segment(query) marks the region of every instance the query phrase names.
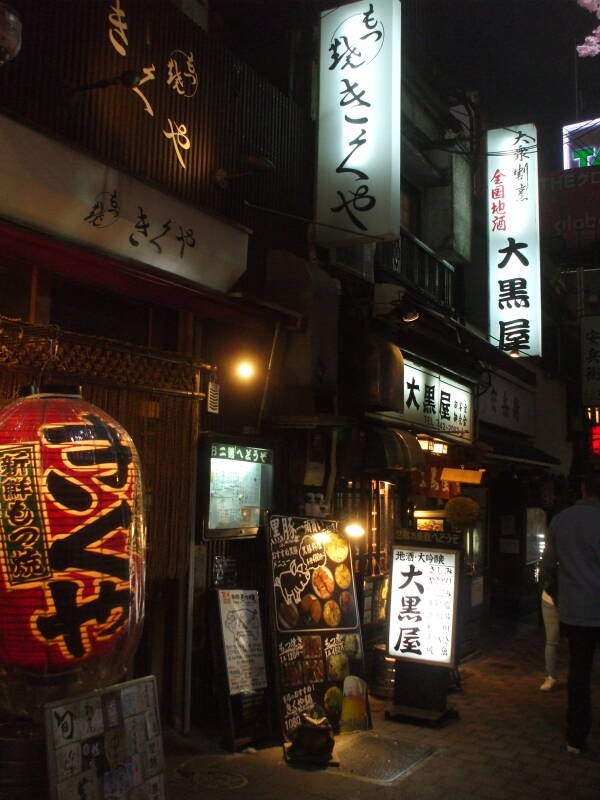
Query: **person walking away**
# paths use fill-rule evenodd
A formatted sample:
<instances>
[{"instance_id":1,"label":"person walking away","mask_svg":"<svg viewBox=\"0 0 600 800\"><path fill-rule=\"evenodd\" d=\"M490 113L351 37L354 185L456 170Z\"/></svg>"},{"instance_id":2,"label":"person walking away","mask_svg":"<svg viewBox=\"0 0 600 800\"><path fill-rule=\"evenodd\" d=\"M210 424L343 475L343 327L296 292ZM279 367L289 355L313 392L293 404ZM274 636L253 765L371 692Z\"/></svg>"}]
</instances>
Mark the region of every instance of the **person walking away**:
<instances>
[{"instance_id":1,"label":"person walking away","mask_svg":"<svg viewBox=\"0 0 600 800\"><path fill-rule=\"evenodd\" d=\"M546 580L551 580L554 575L558 575L559 617L564 626L569 646L567 721L567 751L578 754L584 749L591 727L591 674L595 648L600 638L600 472L589 472L583 479L581 485L582 498L556 515L550 523L547 543L542 559L542 567Z\"/></svg>"},{"instance_id":2,"label":"person walking away","mask_svg":"<svg viewBox=\"0 0 600 800\"><path fill-rule=\"evenodd\" d=\"M545 584L541 594L541 610L545 633L545 662L546 676L539 689L545 692L553 691L557 684L558 649L560 636L560 621L557 603L557 586L555 581L549 580Z\"/></svg>"}]
</instances>

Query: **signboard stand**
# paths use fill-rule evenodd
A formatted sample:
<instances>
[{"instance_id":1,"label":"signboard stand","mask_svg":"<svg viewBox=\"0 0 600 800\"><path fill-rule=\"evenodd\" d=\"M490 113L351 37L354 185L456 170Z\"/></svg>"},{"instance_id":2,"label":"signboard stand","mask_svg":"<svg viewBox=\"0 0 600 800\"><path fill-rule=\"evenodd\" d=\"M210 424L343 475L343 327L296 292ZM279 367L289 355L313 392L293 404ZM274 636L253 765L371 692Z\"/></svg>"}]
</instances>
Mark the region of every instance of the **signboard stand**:
<instances>
[{"instance_id":1,"label":"signboard stand","mask_svg":"<svg viewBox=\"0 0 600 800\"><path fill-rule=\"evenodd\" d=\"M262 634L260 622L257 590L232 589L215 591L211 597L212 613L211 636L216 689L220 708L224 744L231 752L272 737L271 711L265 667Z\"/></svg>"},{"instance_id":2,"label":"signboard stand","mask_svg":"<svg viewBox=\"0 0 600 800\"><path fill-rule=\"evenodd\" d=\"M298 740L306 735L322 756L318 741L329 731L335 734L369 729L371 725L363 656L363 646L353 572L351 543L338 530L338 521L315 518L270 515L267 529L271 574L270 609L274 632L273 645L280 724L284 743L296 742L299 750L306 750ZM322 720L322 728L309 730L312 724L303 719Z\"/></svg>"},{"instance_id":3,"label":"signboard stand","mask_svg":"<svg viewBox=\"0 0 600 800\"><path fill-rule=\"evenodd\" d=\"M386 713L386 719L432 725L458 718L458 713L447 706L447 696L451 683L451 672L457 663L458 610L461 550L403 545L393 547L389 599L387 655L395 659L393 707Z\"/></svg>"},{"instance_id":4,"label":"signboard stand","mask_svg":"<svg viewBox=\"0 0 600 800\"><path fill-rule=\"evenodd\" d=\"M392 721L413 722L418 724L437 725L448 720L458 718L458 712L454 709L447 707L447 694L450 682L448 668L422 664L413 664L396 660L394 674L394 690L393 705L385 714L385 718Z\"/></svg>"}]
</instances>

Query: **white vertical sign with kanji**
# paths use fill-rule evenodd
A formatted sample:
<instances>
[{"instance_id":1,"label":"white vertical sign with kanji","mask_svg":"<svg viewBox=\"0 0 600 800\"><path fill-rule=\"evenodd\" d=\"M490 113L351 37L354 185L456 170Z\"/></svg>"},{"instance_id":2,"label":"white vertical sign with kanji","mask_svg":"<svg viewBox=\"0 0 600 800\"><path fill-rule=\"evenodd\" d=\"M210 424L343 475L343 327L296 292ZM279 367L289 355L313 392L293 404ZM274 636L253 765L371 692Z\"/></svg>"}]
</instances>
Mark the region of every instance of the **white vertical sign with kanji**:
<instances>
[{"instance_id":1,"label":"white vertical sign with kanji","mask_svg":"<svg viewBox=\"0 0 600 800\"><path fill-rule=\"evenodd\" d=\"M538 144L536 127L532 123L491 130L487 133L487 181L489 280L489 334L491 342L505 352L517 352L524 356L541 356L542 349L541 336L540 248L539 239L538 170L537 156Z\"/></svg>"},{"instance_id":2,"label":"white vertical sign with kanji","mask_svg":"<svg viewBox=\"0 0 600 800\"><path fill-rule=\"evenodd\" d=\"M400 159L401 39L400 34L401 8L399 0L371 0L352 3L323 11L321 18L318 155L315 237L322 246L346 246L357 242L400 238Z\"/></svg>"},{"instance_id":3,"label":"white vertical sign with kanji","mask_svg":"<svg viewBox=\"0 0 600 800\"><path fill-rule=\"evenodd\" d=\"M421 663L450 666L454 666L456 661L457 608L458 599L460 551L456 550L407 546L396 546L392 552L392 567L390 583L390 599L387 650L387 654L392 657Z\"/></svg>"}]
</instances>

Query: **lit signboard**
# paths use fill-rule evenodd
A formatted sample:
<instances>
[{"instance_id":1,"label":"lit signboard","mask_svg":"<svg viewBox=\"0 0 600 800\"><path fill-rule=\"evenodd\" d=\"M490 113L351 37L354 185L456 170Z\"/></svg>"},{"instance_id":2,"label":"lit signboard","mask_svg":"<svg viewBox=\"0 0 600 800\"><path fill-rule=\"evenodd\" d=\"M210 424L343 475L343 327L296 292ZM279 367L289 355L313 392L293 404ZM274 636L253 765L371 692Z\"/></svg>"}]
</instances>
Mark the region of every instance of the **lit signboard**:
<instances>
[{"instance_id":1,"label":"lit signboard","mask_svg":"<svg viewBox=\"0 0 600 800\"><path fill-rule=\"evenodd\" d=\"M387 651L391 657L415 662L445 666L454 666L456 662L456 629L459 576L459 559L460 551L434 548L421 548L409 546L393 547Z\"/></svg>"},{"instance_id":2,"label":"lit signboard","mask_svg":"<svg viewBox=\"0 0 600 800\"><path fill-rule=\"evenodd\" d=\"M562 130L563 154L563 169L567 169L594 166L600 166L600 117L592 120L574 123L564 126Z\"/></svg>"},{"instance_id":3,"label":"lit signboard","mask_svg":"<svg viewBox=\"0 0 600 800\"><path fill-rule=\"evenodd\" d=\"M501 350L528 356L541 356L541 308L537 143L537 131L533 123L487 131L488 268L489 272L489 335L491 342Z\"/></svg>"},{"instance_id":4,"label":"lit signboard","mask_svg":"<svg viewBox=\"0 0 600 800\"><path fill-rule=\"evenodd\" d=\"M210 450L210 467L208 517L204 535L208 539L224 539L256 535L262 522L263 514L270 506L272 493L273 467L272 450L263 448L232 443L212 443Z\"/></svg>"},{"instance_id":5,"label":"lit signboard","mask_svg":"<svg viewBox=\"0 0 600 800\"><path fill-rule=\"evenodd\" d=\"M358 2L322 12L321 21L319 125L318 146L318 175L315 237L324 246L337 246L378 239L399 239L400 232L400 0L374 0L368 3Z\"/></svg>"},{"instance_id":6,"label":"lit signboard","mask_svg":"<svg viewBox=\"0 0 600 800\"><path fill-rule=\"evenodd\" d=\"M473 394L470 388L404 358L403 382L404 386L404 411L395 413L394 417L421 429L443 434L449 437L471 442L473 438Z\"/></svg>"}]
</instances>

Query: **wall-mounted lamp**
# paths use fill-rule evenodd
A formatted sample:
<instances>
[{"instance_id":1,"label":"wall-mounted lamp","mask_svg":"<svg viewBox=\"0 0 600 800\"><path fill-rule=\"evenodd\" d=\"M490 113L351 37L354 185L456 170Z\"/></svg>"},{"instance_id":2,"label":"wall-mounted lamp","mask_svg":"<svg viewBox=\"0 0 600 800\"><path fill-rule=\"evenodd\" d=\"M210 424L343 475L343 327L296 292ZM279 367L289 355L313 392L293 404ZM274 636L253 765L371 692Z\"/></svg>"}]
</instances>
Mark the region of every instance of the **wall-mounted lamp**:
<instances>
[{"instance_id":1,"label":"wall-mounted lamp","mask_svg":"<svg viewBox=\"0 0 600 800\"><path fill-rule=\"evenodd\" d=\"M510 357L515 358L521 358L521 354L519 350L516 346L513 346L509 352Z\"/></svg>"},{"instance_id":2,"label":"wall-mounted lamp","mask_svg":"<svg viewBox=\"0 0 600 800\"><path fill-rule=\"evenodd\" d=\"M401 318L403 322L407 323L411 323L417 321L420 317L419 313L415 308L411 307L407 307L402 310L401 314Z\"/></svg>"},{"instance_id":3,"label":"wall-mounted lamp","mask_svg":"<svg viewBox=\"0 0 600 800\"><path fill-rule=\"evenodd\" d=\"M21 21L15 10L8 4L0 2L0 66L15 58L20 51L22 40L22 28Z\"/></svg>"},{"instance_id":4,"label":"wall-mounted lamp","mask_svg":"<svg viewBox=\"0 0 600 800\"><path fill-rule=\"evenodd\" d=\"M421 449L436 455L446 455L448 450L448 445L444 442L428 436L416 436Z\"/></svg>"},{"instance_id":5,"label":"wall-mounted lamp","mask_svg":"<svg viewBox=\"0 0 600 800\"><path fill-rule=\"evenodd\" d=\"M245 158L246 169L240 172L232 173L223 168L216 169L213 175L214 182L222 189L228 188L230 181L242 177L261 174L275 171L275 164L268 158L264 156L250 155Z\"/></svg>"},{"instance_id":6,"label":"wall-mounted lamp","mask_svg":"<svg viewBox=\"0 0 600 800\"><path fill-rule=\"evenodd\" d=\"M347 535L354 539L362 538L365 534L365 529L360 524L356 523L351 523L346 526L344 530Z\"/></svg>"},{"instance_id":7,"label":"wall-mounted lamp","mask_svg":"<svg viewBox=\"0 0 600 800\"><path fill-rule=\"evenodd\" d=\"M255 376L256 370L254 365L249 361L242 361L237 363L235 367L235 372L237 376L243 380L249 380Z\"/></svg>"}]
</instances>

